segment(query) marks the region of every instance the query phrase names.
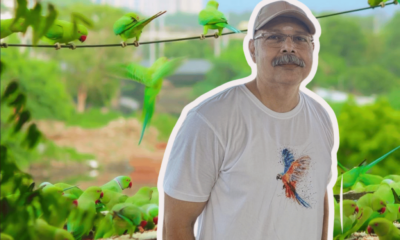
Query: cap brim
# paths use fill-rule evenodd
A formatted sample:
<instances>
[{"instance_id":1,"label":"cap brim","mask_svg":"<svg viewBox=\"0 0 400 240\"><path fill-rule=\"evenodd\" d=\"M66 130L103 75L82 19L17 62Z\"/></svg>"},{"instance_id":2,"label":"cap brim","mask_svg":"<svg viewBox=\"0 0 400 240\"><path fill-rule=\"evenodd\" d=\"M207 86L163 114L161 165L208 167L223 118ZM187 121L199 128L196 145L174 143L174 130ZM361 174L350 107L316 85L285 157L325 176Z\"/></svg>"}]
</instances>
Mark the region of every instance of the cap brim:
<instances>
[{"instance_id":1,"label":"cap brim","mask_svg":"<svg viewBox=\"0 0 400 240\"><path fill-rule=\"evenodd\" d=\"M279 12L278 12L261 22L260 23L259 25L255 27L254 32L257 30L258 30L267 23L278 16L291 17L295 18L301 21L308 27L309 31L312 35L314 35L316 31L314 25L308 17L299 11L293 10L284 10Z\"/></svg>"}]
</instances>

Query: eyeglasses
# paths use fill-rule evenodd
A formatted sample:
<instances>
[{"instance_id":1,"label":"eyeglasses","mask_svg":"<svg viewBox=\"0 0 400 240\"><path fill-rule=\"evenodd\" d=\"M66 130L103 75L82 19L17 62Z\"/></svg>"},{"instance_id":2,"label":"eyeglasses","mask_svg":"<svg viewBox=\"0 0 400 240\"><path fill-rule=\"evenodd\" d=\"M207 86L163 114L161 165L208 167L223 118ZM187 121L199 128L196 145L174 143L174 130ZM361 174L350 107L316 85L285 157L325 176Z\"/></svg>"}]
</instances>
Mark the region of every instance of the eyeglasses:
<instances>
[{"instance_id":1,"label":"eyeglasses","mask_svg":"<svg viewBox=\"0 0 400 240\"><path fill-rule=\"evenodd\" d=\"M268 46L274 48L280 48L284 42L285 42L287 37L290 37L296 48L300 49L304 49L308 47L309 45L313 40L312 36L302 35L303 34L295 35L288 35L277 33L262 33L260 34L253 39L256 40L260 38L264 38L265 39L264 43Z\"/></svg>"}]
</instances>

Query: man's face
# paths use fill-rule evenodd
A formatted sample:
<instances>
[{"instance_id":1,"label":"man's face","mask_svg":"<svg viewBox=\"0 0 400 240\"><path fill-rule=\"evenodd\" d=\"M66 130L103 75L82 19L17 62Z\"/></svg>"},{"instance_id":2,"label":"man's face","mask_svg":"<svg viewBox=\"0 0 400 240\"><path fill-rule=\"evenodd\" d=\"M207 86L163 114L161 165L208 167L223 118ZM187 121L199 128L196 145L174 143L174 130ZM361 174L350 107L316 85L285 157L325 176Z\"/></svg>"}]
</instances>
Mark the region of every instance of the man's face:
<instances>
[{"instance_id":1,"label":"man's face","mask_svg":"<svg viewBox=\"0 0 400 240\"><path fill-rule=\"evenodd\" d=\"M257 65L258 74L262 78L269 82L291 85L298 85L309 75L312 66L314 43L309 43L304 47L298 47L289 36L287 37L280 47L272 47L267 44L265 38L260 38L256 40L250 40L249 45L249 49L253 60ZM302 35L311 36L306 26L294 18L284 17L277 17L255 32L254 38L255 37L262 33L279 33L289 35L301 34ZM305 66L304 67L294 64L286 64L273 66L272 61L286 54L291 54L304 61Z\"/></svg>"}]
</instances>

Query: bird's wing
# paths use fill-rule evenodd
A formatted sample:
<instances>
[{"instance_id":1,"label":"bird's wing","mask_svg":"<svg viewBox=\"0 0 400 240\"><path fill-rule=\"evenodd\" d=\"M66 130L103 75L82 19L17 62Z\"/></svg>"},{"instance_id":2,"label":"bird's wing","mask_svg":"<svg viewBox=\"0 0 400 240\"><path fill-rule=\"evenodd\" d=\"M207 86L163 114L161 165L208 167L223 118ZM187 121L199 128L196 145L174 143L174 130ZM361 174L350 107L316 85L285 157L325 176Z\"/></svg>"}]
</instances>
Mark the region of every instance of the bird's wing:
<instances>
[{"instance_id":1,"label":"bird's wing","mask_svg":"<svg viewBox=\"0 0 400 240\"><path fill-rule=\"evenodd\" d=\"M128 29L136 25L138 21L135 18L127 16L123 16L115 22L113 26L113 30L115 34L115 35L119 35Z\"/></svg>"},{"instance_id":2,"label":"bird's wing","mask_svg":"<svg viewBox=\"0 0 400 240\"><path fill-rule=\"evenodd\" d=\"M50 27L50 29L46 32L45 37L47 37L49 39L55 40L63 38L64 30L62 26L58 24L55 24Z\"/></svg>"},{"instance_id":3,"label":"bird's wing","mask_svg":"<svg viewBox=\"0 0 400 240\"><path fill-rule=\"evenodd\" d=\"M291 166L294 161L294 157L290 150L286 148L282 150L282 156L284 163L284 174L286 173Z\"/></svg>"},{"instance_id":4,"label":"bird's wing","mask_svg":"<svg viewBox=\"0 0 400 240\"><path fill-rule=\"evenodd\" d=\"M199 22L201 25L212 24L223 23L227 23L227 21L223 13L217 10L212 10L204 9L206 10L202 10L199 14Z\"/></svg>"},{"instance_id":5,"label":"bird's wing","mask_svg":"<svg viewBox=\"0 0 400 240\"><path fill-rule=\"evenodd\" d=\"M148 87L151 87L151 77L149 73L149 69L140 65L134 63L130 63L126 68L126 76L130 79L138 82L143 84Z\"/></svg>"},{"instance_id":6,"label":"bird's wing","mask_svg":"<svg viewBox=\"0 0 400 240\"><path fill-rule=\"evenodd\" d=\"M151 85L153 85L153 86L158 83L159 83L159 81L168 76L174 73L183 63L186 59L185 57L178 57L180 58L175 58L168 61L157 69L152 75L151 77L152 81Z\"/></svg>"},{"instance_id":7,"label":"bird's wing","mask_svg":"<svg viewBox=\"0 0 400 240\"><path fill-rule=\"evenodd\" d=\"M291 177L289 178L291 182L295 182L299 180L305 173L309 166L310 162L310 157L308 156L302 156L291 164L291 165L286 173L287 174Z\"/></svg>"}]
</instances>

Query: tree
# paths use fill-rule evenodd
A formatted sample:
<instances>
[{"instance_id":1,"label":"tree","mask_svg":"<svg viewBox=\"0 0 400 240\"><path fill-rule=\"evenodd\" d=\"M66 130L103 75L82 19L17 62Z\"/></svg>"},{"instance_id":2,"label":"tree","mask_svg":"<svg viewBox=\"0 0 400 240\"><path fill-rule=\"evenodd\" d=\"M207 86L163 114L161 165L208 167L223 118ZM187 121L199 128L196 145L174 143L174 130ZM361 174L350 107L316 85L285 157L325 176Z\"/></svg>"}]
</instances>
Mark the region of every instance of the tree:
<instances>
[{"instance_id":1,"label":"tree","mask_svg":"<svg viewBox=\"0 0 400 240\"><path fill-rule=\"evenodd\" d=\"M393 109L387 100L383 98L378 100L375 104L362 106L357 106L352 98L344 105L338 118L340 142L337 158L341 163L348 167L352 167L359 164L365 159L370 162L378 158L387 152L400 145L400 128L398 127L400 122L400 111ZM383 176L390 174L399 174L395 169L398 169L398 162L400 158L400 151L396 151L380 163L373 168L371 173Z\"/></svg>"},{"instance_id":2,"label":"tree","mask_svg":"<svg viewBox=\"0 0 400 240\"><path fill-rule=\"evenodd\" d=\"M63 67L63 74L70 93L78 103L76 108L78 112L84 112L87 106L97 106L111 105L113 98L118 97L120 89L120 80L109 77L112 75L113 67L117 64L129 63L129 61L138 60L134 55L136 48L130 46L124 49L114 47L104 48L86 48L75 50L63 49L59 51L55 51L52 49L40 50L53 59L61 63ZM106 5L93 5L76 3L78 4L68 5L64 7L60 7L60 19L70 21L70 16L71 12L78 12L94 21L94 28L89 31L88 37L84 44L101 44L118 43L122 40L113 33L113 23L125 13L123 10L110 7Z\"/></svg>"}]
</instances>

